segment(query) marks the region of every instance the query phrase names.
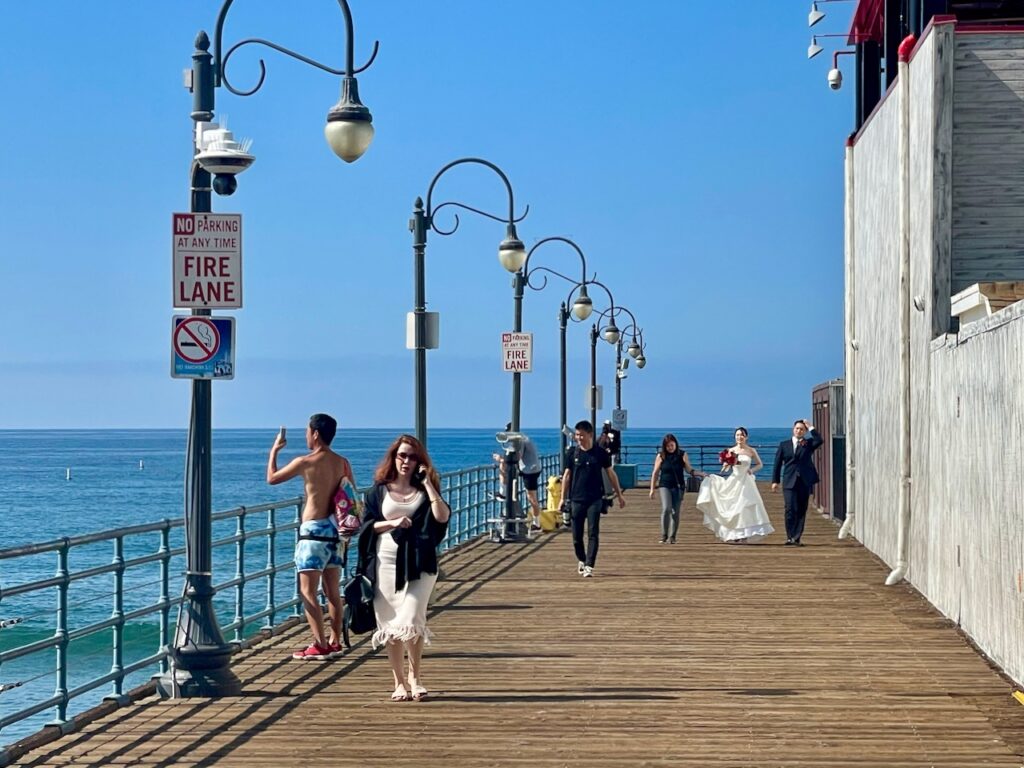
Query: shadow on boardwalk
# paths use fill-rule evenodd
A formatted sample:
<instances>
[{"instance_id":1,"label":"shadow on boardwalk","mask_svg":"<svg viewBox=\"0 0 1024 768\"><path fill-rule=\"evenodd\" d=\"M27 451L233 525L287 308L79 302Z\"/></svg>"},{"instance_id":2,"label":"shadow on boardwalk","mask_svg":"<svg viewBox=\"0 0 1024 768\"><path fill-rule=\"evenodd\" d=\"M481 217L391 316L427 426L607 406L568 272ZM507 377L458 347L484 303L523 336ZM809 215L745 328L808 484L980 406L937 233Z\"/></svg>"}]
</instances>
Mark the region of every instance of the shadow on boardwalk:
<instances>
[{"instance_id":1,"label":"shadow on boardwalk","mask_svg":"<svg viewBox=\"0 0 1024 768\"><path fill-rule=\"evenodd\" d=\"M334 662L295 662L287 656L306 641L300 626L238 655L235 668L244 684L243 696L212 701L148 701L116 712L23 757L16 765L147 766L393 766L610 766L1021 766L1024 752L1024 710L1010 697L1011 685L911 588L881 586L888 569L853 541L838 542L834 526L812 515L802 548L785 547L779 532L757 545L719 545L699 523L692 494L686 497L679 544L658 544L658 510L642 490L628 493L629 506L604 518L595 579L580 579L568 534L555 532L527 545L470 544L445 561L446 578L438 583L430 621L438 640L425 656L424 681L434 694L429 702L392 704L386 659L363 642ZM782 530L781 499L763 489L773 521Z\"/></svg>"}]
</instances>

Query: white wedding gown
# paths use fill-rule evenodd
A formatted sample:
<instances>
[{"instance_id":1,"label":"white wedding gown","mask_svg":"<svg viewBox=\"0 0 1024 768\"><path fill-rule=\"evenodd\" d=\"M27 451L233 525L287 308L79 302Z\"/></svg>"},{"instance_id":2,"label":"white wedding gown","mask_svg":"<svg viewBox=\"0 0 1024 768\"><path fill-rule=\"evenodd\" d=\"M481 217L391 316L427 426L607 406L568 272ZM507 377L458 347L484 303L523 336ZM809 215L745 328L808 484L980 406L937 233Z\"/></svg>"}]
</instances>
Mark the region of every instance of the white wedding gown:
<instances>
[{"instance_id":1,"label":"white wedding gown","mask_svg":"<svg viewBox=\"0 0 1024 768\"><path fill-rule=\"evenodd\" d=\"M704 514L704 524L722 541L759 538L772 533L774 529L769 519L753 475L749 474L751 457L741 454L728 476L708 475L701 484L696 506Z\"/></svg>"}]
</instances>

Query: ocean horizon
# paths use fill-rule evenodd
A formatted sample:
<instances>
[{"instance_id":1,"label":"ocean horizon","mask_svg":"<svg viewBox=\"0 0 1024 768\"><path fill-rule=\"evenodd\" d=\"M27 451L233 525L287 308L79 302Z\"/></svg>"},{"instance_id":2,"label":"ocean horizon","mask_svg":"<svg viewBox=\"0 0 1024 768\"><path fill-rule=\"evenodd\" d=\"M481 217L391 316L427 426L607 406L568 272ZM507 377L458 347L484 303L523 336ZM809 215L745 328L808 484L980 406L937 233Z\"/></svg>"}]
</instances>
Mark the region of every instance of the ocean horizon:
<instances>
[{"instance_id":1,"label":"ocean horizon","mask_svg":"<svg viewBox=\"0 0 1024 768\"><path fill-rule=\"evenodd\" d=\"M181 516L187 429L124 429L17 429L0 431L0 549L18 545ZM300 480L272 487L265 483L265 466L278 426L263 428L214 428L212 438L213 506L216 511L297 497L303 492ZM494 429L434 428L429 431L428 451L440 473L491 464L491 455L497 448ZM331 447L348 458L361 488L371 483L373 471L392 440L405 430L389 428L342 429ZM672 429L633 428L623 432L623 445L652 464L654 450L666 432L674 433L683 447L703 445L725 447L732 444L733 427ZM554 454L559 450L559 431L553 428L524 429L543 454ZM306 451L303 425L288 428L289 440L280 457L281 465ZM790 427L749 428L752 445L772 445L790 434ZM769 464L772 456L761 456Z\"/></svg>"}]
</instances>

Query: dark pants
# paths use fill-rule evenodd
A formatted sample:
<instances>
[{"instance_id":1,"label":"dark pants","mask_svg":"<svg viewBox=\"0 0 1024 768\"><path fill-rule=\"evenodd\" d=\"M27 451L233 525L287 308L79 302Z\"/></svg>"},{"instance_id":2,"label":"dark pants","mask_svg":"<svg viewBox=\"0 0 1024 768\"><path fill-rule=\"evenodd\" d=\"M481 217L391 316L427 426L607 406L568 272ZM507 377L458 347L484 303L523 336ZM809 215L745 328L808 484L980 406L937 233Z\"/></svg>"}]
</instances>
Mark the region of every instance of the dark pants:
<instances>
[{"instance_id":1,"label":"dark pants","mask_svg":"<svg viewBox=\"0 0 1024 768\"><path fill-rule=\"evenodd\" d=\"M601 513L604 503L602 498L590 503L571 502L573 544L578 562L584 562L586 566L594 567L599 546L599 533ZM588 532L588 537L586 550L584 550L583 539L584 524L586 524Z\"/></svg>"},{"instance_id":2,"label":"dark pants","mask_svg":"<svg viewBox=\"0 0 1024 768\"><path fill-rule=\"evenodd\" d=\"M785 519L787 538L796 541L801 539L804 528L810 493L811 489L798 476L794 487L784 489Z\"/></svg>"}]
</instances>

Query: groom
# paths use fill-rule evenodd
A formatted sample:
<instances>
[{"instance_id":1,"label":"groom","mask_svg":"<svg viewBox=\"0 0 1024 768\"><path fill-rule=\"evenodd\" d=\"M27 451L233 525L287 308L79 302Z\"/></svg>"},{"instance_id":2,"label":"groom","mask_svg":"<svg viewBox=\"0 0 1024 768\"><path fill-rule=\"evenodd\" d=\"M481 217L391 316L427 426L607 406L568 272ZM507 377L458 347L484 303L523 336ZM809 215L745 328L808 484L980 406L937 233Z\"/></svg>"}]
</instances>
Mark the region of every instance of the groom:
<instances>
[{"instance_id":1,"label":"groom","mask_svg":"<svg viewBox=\"0 0 1024 768\"><path fill-rule=\"evenodd\" d=\"M780 442L775 456L771 488L772 492L777 492L781 472L785 506L785 522L787 534L786 545L802 546L801 539L804 527L809 497L819 478L812 460L813 452L823 443L823 439L806 420L797 420L793 426L793 437Z\"/></svg>"}]
</instances>

